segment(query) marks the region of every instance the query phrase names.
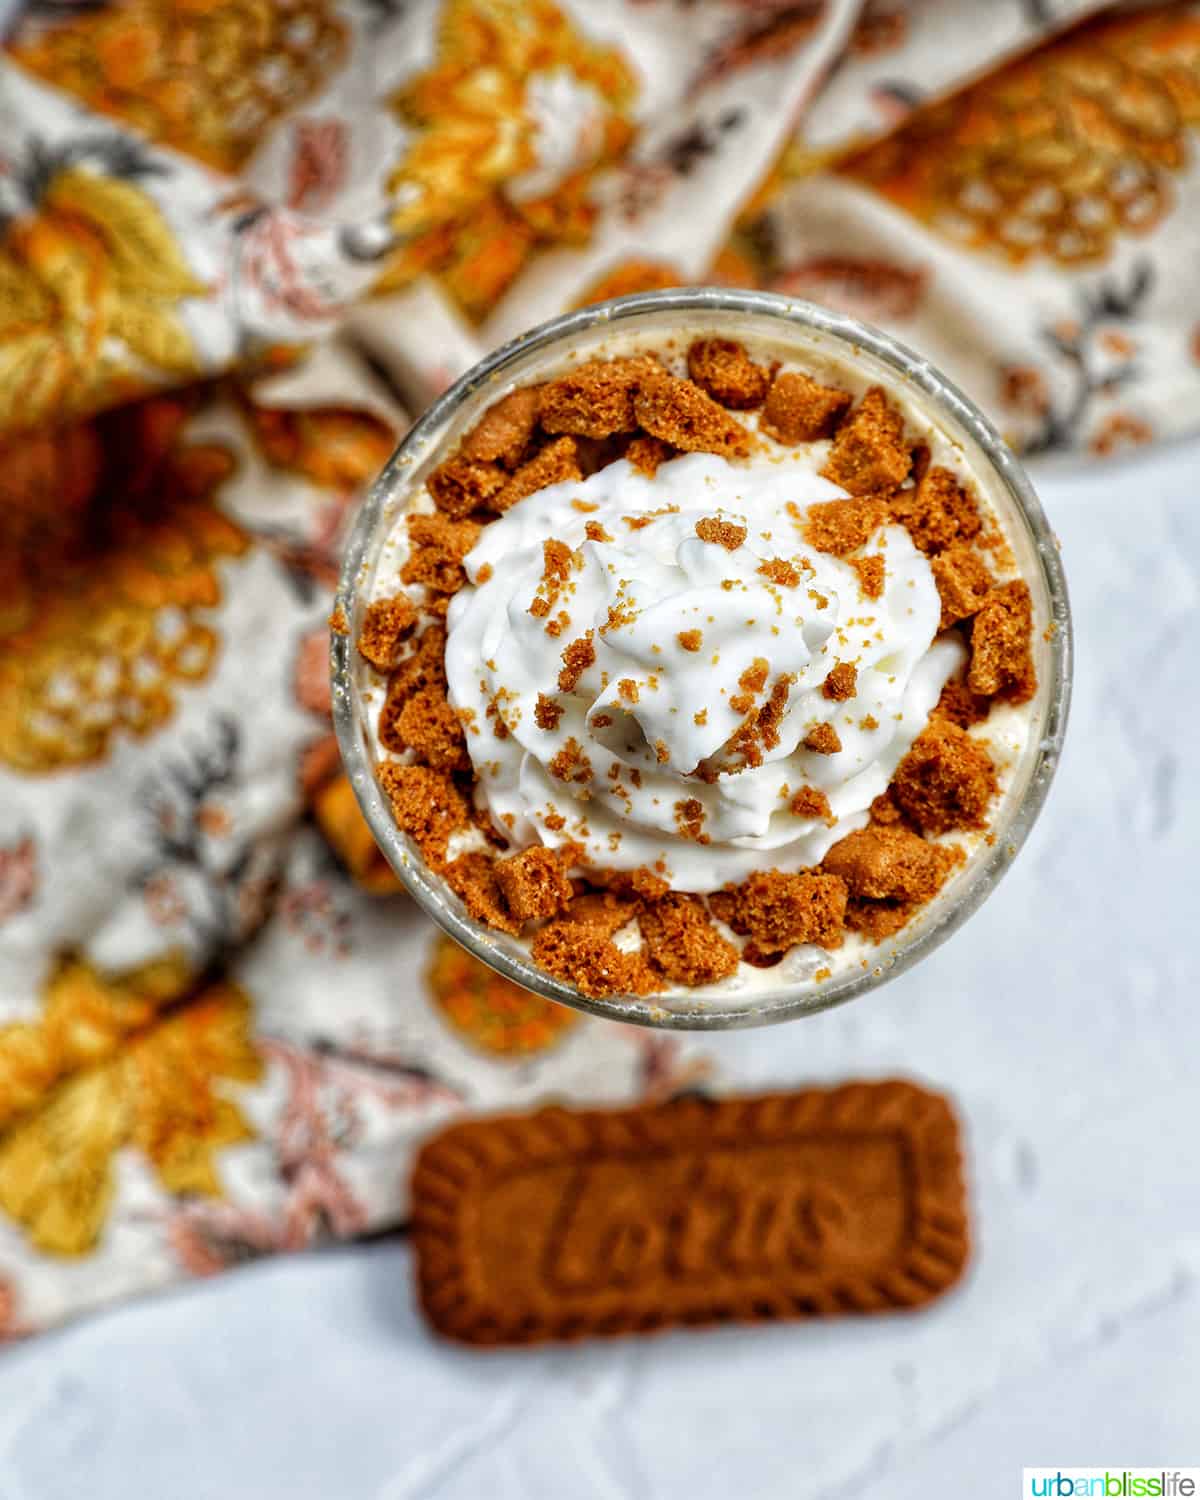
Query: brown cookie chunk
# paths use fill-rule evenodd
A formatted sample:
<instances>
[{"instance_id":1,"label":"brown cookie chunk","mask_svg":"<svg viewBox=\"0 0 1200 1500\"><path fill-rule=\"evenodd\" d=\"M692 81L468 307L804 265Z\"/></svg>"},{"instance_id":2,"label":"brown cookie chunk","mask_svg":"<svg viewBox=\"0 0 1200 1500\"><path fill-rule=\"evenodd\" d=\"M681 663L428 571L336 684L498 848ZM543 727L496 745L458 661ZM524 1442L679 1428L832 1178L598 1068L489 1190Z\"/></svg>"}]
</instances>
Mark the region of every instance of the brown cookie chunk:
<instances>
[{"instance_id":1,"label":"brown cookie chunk","mask_svg":"<svg viewBox=\"0 0 1200 1500\"><path fill-rule=\"evenodd\" d=\"M439 511L453 519L460 519L487 505L508 481L508 474L497 464L456 456L444 461L430 472L426 481L426 487Z\"/></svg>"},{"instance_id":2,"label":"brown cookie chunk","mask_svg":"<svg viewBox=\"0 0 1200 1500\"><path fill-rule=\"evenodd\" d=\"M806 541L817 550L843 557L863 546L878 528L889 522L888 503L879 497L818 502L812 504L804 515L803 534Z\"/></svg>"},{"instance_id":3,"label":"brown cookie chunk","mask_svg":"<svg viewBox=\"0 0 1200 1500\"><path fill-rule=\"evenodd\" d=\"M967 673L967 686L972 692L1005 698L1014 703L1028 702L1036 692L1037 679L1032 657L1032 600L1028 586L1023 580L1015 580L991 591L975 615L971 635L972 654Z\"/></svg>"},{"instance_id":4,"label":"brown cookie chunk","mask_svg":"<svg viewBox=\"0 0 1200 1500\"><path fill-rule=\"evenodd\" d=\"M904 814L921 831L935 835L955 829L984 828L988 807L998 788L994 765L985 746L946 718L932 718L899 765L891 783L892 796Z\"/></svg>"},{"instance_id":5,"label":"brown cookie chunk","mask_svg":"<svg viewBox=\"0 0 1200 1500\"><path fill-rule=\"evenodd\" d=\"M729 458L747 456L752 446L751 434L698 386L691 381L673 377L661 371L654 377L638 386L634 401L635 420L648 433L680 450L706 452Z\"/></svg>"},{"instance_id":6,"label":"brown cookie chunk","mask_svg":"<svg viewBox=\"0 0 1200 1500\"><path fill-rule=\"evenodd\" d=\"M774 870L755 872L742 883L710 897L711 909L739 935L749 937L760 952L783 952L799 943L815 943L830 950L841 946L847 887L839 876L820 873L784 873Z\"/></svg>"},{"instance_id":7,"label":"brown cookie chunk","mask_svg":"<svg viewBox=\"0 0 1200 1500\"><path fill-rule=\"evenodd\" d=\"M739 410L749 410L761 405L767 393L770 377L769 370L751 360L743 345L731 340L716 338L696 340L689 348L687 358L688 372L691 379L723 407Z\"/></svg>"},{"instance_id":8,"label":"brown cookie chunk","mask_svg":"<svg viewBox=\"0 0 1200 1500\"><path fill-rule=\"evenodd\" d=\"M541 425L547 433L566 433L595 438L604 438L616 433L631 432L640 425L635 413L635 399L641 383L664 374L661 365L649 356L635 356L630 358L588 361L545 384L540 390L538 412Z\"/></svg>"},{"instance_id":9,"label":"brown cookie chunk","mask_svg":"<svg viewBox=\"0 0 1200 1500\"><path fill-rule=\"evenodd\" d=\"M891 509L893 518L908 529L915 545L929 556L938 553L958 542L967 542L980 533L982 522L974 495L962 485L951 470L940 466L931 468L913 488L903 490L894 496Z\"/></svg>"},{"instance_id":10,"label":"brown cookie chunk","mask_svg":"<svg viewBox=\"0 0 1200 1500\"><path fill-rule=\"evenodd\" d=\"M561 850L535 846L497 862L495 874L509 910L521 922L552 917L568 906L574 898L574 889L567 875L568 859Z\"/></svg>"},{"instance_id":11,"label":"brown cookie chunk","mask_svg":"<svg viewBox=\"0 0 1200 1500\"><path fill-rule=\"evenodd\" d=\"M418 618L417 610L405 594L399 594L391 598L374 602L366 609L358 640L358 652L378 671L386 673L396 668L404 644L415 628Z\"/></svg>"},{"instance_id":12,"label":"brown cookie chunk","mask_svg":"<svg viewBox=\"0 0 1200 1500\"><path fill-rule=\"evenodd\" d=\"M767 395L761 423L763 431L778 442L789 445L829 438L833 435L852 402L849 392L821 385L803 373L786 371L776 376Z\"/></svg>"},{"instance_id":13,"label":"brown cookie chunk","mask_svg":"<svg viewBox=\"0 0 1200 1500\"><path fill-rule=\"evenodd\" d=\"M554 484L570 480L580 480L583 476L578 460L577 447L572 437L562 437L546 445L535 456L518 468L505 485L490 500L491 507L502 513L527 496Z\"/></svg>"},{"instance_id":14,"label":"brown cookie chunk","mask_svg":"<svg viewBox=\"0 0 1200 1500\"><path fill-rule=\"evenodd\" d=\"M944 629L976 613L987 597L993 585L991 574L979 553L966 544L956 543L932 558L930 564L941 602L940 630Z\"/></svg>"},{"instance_id":15,"label":"brown cookie chunk","mask_svg":"<svg viewBox=\"0 0 1200 1500\"><path fill-rule=\"evenodd\" d=\"M469 826L469 810L465 799L449 776L425 766L384 762L376 767L376 777L382 792L389 798L393 816L399 828L413 839L427 862L435 869L443 868L450 835Z\"/></svg>"},{"instance_id":16,"label":"brown cookie chunk","mask_svg":"<svg viewBox=\"0 0 1200 1500\"><path fill-rule=\"evenodd\" d=\"M529 1344L731 1321L769 1321L920 1308L948 1290L964 1272L969 1245L958 1128L948 1100L906 1082L889 1080L753 1097L693 1098L623 1110L572 1112L556 1109L454 1125L424 1147L414 1168L412 1227L419 1301L425 1316L441 1335L473 1345Z\"/></svg>"},{"instance_id":17,"label":"brown cookie chunk","mask_svg":"<svg viewBox=\"0 0 1200 1500\"><path fill-rule=\"evenodd\" d=\"M904 426L902 416L888 401L882 387L874 386L868 390L860 404L837 430L829 458L821 474L855 497L893 489L905 482L911 467L911 453L904 440Z\"/></svg>"},{"instance_id":18,"label":"brown cookie chunk","mask_svg":"<svg viewBox=\"0 0 1200 1500\"><path fill-rule=\"evenodd\" d=\"M644 954L653 967L674 984L693 986L713 983L732 974L738 967L738 950L722 936L711 920L701 897L672 892L645 908L638 919L644 942Z\"/></svg>"},{"instance_id":19,"label":"brown cookie chunk","mask_svg":"<svg viewBox=\"0 0 1200 1500\"><path fill-rule=\"evenodd\" d=\"M465 459L497 464L511 470L517 466L530 442L537 421L540 389L534 385L515 390L489 407L476 425L462 441L459 452Z\"/></svg>"}]
</instances>

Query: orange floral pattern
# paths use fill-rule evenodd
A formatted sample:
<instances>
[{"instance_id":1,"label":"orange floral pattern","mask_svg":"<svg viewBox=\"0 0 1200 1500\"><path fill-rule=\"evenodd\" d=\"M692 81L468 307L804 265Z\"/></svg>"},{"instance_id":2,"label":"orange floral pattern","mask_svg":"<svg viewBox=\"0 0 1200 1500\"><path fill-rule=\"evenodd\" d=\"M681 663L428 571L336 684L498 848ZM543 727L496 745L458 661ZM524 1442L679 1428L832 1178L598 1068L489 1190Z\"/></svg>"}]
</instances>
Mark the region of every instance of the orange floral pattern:
<instances>
[{"instance_id":1,"label":"orange floral pattern","mask_svg":"<svg viewBox=\"0 0 1200 1500\"><path fill-rule=\"evenodd\" d=\"M116 404L169 379L195 378L201 366L177 305L186 298L207 297L211 288L192 272L157 205L134 180L72 164L66 153L46 171L29 172L27 209L10 220L0 246L0 431L24 427Z\"/></svg>"},{"instance_id":2,"label":"orange floral pattern","mask_svg":"<svg viewBox=\"0 0 1200 1500\"><path fill-rule=\"evenodd\" d=\"M179 973L163 968L107 982L83 962L67 961L50 980L41 1024L0 1030L0 1072L16 1078L24 1108L0 1123L0 1211L21 1224L38 1250L59 1255L87 1254L101 1235L115 1192L113 1157L122 1146L132 1145L149 1161L164 1189L173 1194L222 1195L214 1157L221 1148L252 1138L252 1132L236 1102L222 1088L228 1082L253 1083L261 1076L262 1064L249 1036L250 1004L246 994L228 982L208 986L181 1009L157 1019L158 1009L176 986Z\"/></svg>"},{"instance_id":3,"label":"orange floral pattern","mask_svg":"<svg viewBox=\"0 0 1200 1500\"><path fill-rule=\"evenodd\" d=\"M329 0L119 0L17 40L12 53L25 68L79 97L93 109L122 120L151 137L223 171L235 171L244 163L273 121L311 96L343 57L347 32Z\"/></svg>"},{"instance_id":4,"label":"orange floral pattern","mask_svg":"<svg viewBox=\"0 0 1200 1500\"><path fill-rule=\"evenodd\" d=\"M438 935L428 978L432 1003L456 1033L480 1051L496 1056L518 1058L540 1053L554 1046L582 1020L571 1010L533 995L487 968L446 935Z\"/></svg>"},{"instance_id":5,"label":"orange floral pattern","mask_svg":"<svg viewBox=\"0 0 1200 1500\"><path fill-rule=\"evenodd\" d=\"M31 775L101 760L117 730L145 737L170 719L177 686L203 681L212 668L220 643L210 615L222 596L216 561L238 556L248 548L247 536L213 506L213 493L234 468L231 453L221 445L184 442L181 431L191 403L163 396L84 425L11 442L0 456L0 764Z\"/></svg>"},{"instance_id":6,"label":"orange floral pattern","mask_svg":"<svg viewBox=\"0 0 1200 1500\"><path fill-rule=\"evenodd\" d=\"M843 162L839 171L875 190L933 228L974 249L991 251L1016 264L1040 255L1067 267L1102 261L1119 234L1148 234L1171 208L1170 177L1188 162L1187 132L1200 122L1200 19L1167 7L1148 14L1095 21L1000 71L941 105L924 109L890 137Z\"/></svg>"}]
</instances>

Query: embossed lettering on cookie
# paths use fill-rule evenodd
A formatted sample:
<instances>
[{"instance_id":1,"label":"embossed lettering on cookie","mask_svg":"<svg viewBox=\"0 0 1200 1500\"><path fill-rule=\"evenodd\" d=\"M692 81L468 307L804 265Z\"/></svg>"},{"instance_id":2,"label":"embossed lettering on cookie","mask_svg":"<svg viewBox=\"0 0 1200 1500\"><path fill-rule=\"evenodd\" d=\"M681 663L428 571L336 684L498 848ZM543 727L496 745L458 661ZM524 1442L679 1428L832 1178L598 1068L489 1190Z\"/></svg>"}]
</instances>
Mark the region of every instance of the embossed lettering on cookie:
<instances>
[{"instance_id":1,"label":"embossed lettering on cookie","mask_svg":"<svg viewBox=\"0 0 1200 1500\"><path fill-rule=\"evenodd\" d=\"M573 1112L557 1109L455 1125L424 1147L414 1170L412 1224L421 1308L435 1329L449 1338L475 1345L520 1344L648 1332L672 1326L793 1319L920 1308L961 1278L969 1251L958 1129L949 1101L901 1080L751 1097L693 1098L621 1111Z\"/></svg>"}]
</instances>

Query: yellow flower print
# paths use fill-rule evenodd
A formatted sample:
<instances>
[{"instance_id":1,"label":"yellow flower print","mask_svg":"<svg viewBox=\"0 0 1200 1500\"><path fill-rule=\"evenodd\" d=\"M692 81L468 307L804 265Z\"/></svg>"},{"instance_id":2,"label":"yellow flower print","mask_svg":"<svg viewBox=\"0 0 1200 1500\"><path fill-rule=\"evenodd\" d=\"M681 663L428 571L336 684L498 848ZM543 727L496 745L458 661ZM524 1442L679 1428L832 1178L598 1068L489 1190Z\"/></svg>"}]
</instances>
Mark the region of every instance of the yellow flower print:
<instances>
[{"instance_id":1,"label":"yellow flower print","mask_svg":"<svg viewBox=\"0 0 1200 1500\"><path fill-rule=\"evenodd\" d=\"M406 240L390 261L377 290L393 290L427 270L441 271L451 292L471 316L482 317L539 244L586 242L595 216L588 193L596 171L624 151L634 132L628 114L635 90L634 75L618 50L587 42L551 0L447 0L437 28L435 63L392 97L392 107L413 135L404 156L387 178L394 227Z\"/></svg>"},{"instance_id":2,"label":"yellow flower print","mask_svg":"<svg viewBox=\"0 0 1200 1500\"><path fill-rule=\"evenodd\" d=\"M175 308L182 299L207 295L209 288L192 274L157 205L134 181L72 163L71 148L64 149L57 165L38 162L19 178L29 199L29 210L12 218L0 246L0 430L23 428L112 405L150 388L165 376L187 378L199 373L199 362L190 337ZM132 172L142 169L119 144L120 166Z\"/></svg>"},{"instance_id":3,"label":"yellow flower print","mask_svg":"<svg viewBox=\"0 0 1200 1500\"><path fill-rule=\"evenodd\" d=\"M185 401L163 397L114 412L95 422L12 441L0 448L0 765L31 775L101 760L118 729L141 736L160 728L173 713L175 685L204 679L215 661L220 642L209 616L222 597L215 561L244 553L249 539L214 507L211 493L233 469L232 455L220 445L183 442L181 429L190 409Z\"/></svg>"},{"instance_id":4,"label":"yellow flower print","mask_svg":"<svg viewBox=\"0 0 1200 1500\"><path fill-rule=\"evenodd\" d=\"M992 75L948 101L923 110L893 135L842 162L840 172L870 187L933 228L972 248L993 251L1018 264L1040 254L1067 266L1105 260L1119 233L1148 233L1171 208L1169 176L1188 161L1187 129L1200 121L1200 18L1165 6L1148 13L1092 22Z\"/></svg>"},{"instance_id":5,"label":"yellow flower print","mask_svg":"<svg viewBox=\"0 0 1200 1500\"><path fill-rule=\"evenodd\" d=\"M24 68L84 100L91 108L128 122L152 140L166 144L225 172L236 172L259 145L272 122L314 95L344 58L348 33L331 0L125 0L91 10L73 7L59 26L40 27L33 22L20 30L9 52Z\"/></svg>"},{"instance_id":6,"label":"yellow flower print","mask_svg":"<svg viewBox=\"0 0 1200 1500\"><path fill-rule=\"evenodd\" d=\"M183 1006L137 1033L105 1061L69 1076L0 1135L0 1210L24 1227L35 1247L47 1254L82 1255L94 1248L106 1222L115 1189L112 1158L119 1149L130 1144L144 1154L168 1193L222 1196L214 1154L223 1147L253 1138L253 1131L223 1085L258 1081L263 1066L249 1036L250 1002L244 993L231 983L211 985ZM72 966L75 986L104 985L83 963ZM0 1067L6 1053L6 1035L0 1032Z\"/></svg>"},{"instance_id":7,"label":"yellow flower print","mask_svg":"<svg viewBox=\"0 0 1200 1500\"><path fill-rule=\"evenodd\" d=\"M492 971L446 935L438 934L429 974L430 995L434 1006L454 1031L479 1050L500 1057L520 1058L543 1052L555 1045L582 1020L580 1016L568 1008L538 997Z\"/></svg>"}]
</instances>

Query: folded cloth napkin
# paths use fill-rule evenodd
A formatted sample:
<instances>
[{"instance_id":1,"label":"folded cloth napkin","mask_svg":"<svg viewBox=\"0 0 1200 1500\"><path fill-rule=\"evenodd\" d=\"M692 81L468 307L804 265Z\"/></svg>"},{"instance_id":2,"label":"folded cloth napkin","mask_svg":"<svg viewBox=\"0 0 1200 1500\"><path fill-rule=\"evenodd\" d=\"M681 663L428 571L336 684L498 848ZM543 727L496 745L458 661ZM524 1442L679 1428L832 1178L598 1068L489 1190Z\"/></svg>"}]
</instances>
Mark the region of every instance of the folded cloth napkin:
<instances>
[{"instance_id":1,"label":"folded cloth napkin","mask_svg":"<svg viewBox=\"0 0 1200 1500\"><path fill-rule=\"evenodd\" d=\"M440 0L187 0L32 5L15 17L0 66L0 1170L0 1339L27 1334L101 1302L281 1250L402 1222L411 1149L434 1126L459 1113L558 1097L612 1102L691 1086L706 1060L672 1040L586 1020L507 985L433 932L401 894L359 817L330 738L325 619L348 514L413 413L498 340L565 308L640 289L701 281L774 288L843 308L896 331L960 380L1025 452L1105 453L1182 430L1200 407L1200 269L1188 231L1200 206L1192 133L1200 117L1200 9L1190 4L1119 9L1073 0Z\"/></svg>"}]
</instances>

